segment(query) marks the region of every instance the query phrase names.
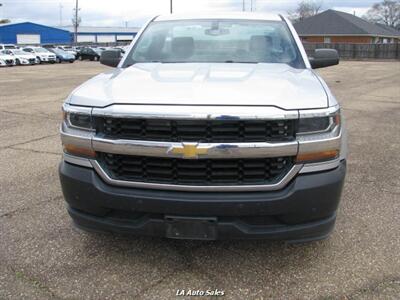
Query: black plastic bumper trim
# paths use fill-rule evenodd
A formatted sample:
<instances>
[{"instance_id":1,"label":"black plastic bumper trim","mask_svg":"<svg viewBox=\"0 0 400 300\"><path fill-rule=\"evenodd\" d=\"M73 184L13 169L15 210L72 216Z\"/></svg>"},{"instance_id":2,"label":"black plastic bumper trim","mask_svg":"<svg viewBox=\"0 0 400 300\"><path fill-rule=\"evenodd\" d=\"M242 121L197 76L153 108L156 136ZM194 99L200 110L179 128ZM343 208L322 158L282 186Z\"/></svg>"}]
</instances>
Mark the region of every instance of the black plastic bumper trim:
<instances>
[{"instance_id":1,"label":"black plastic bumper trim","mask_svg":"<svg viewBox=\"0 0 400 300\"><path fill-rule=\"evenodd\" d=\"M344 160L338 168L326 172L298 175L284 190L269 192L231 192L227 193L164 191L116 187L105 184L93 169L77 166L64 162L60 163L60 176L63 192L69 207L69 211L77 226L93 230L122 232L160 236L165 236L165 224L164 219L142 218L137 222L119 222L107 219L107 214L113 210L148 214L185 216L190 217L214 217L218 218L229 217L277 216L284 224L278 227L251 225L240 222L218 222L218 238L260 238L294 240L319 239L328 235L334 226L334 222L346 171L346 164Z\"/></svg>"}]
</instances>

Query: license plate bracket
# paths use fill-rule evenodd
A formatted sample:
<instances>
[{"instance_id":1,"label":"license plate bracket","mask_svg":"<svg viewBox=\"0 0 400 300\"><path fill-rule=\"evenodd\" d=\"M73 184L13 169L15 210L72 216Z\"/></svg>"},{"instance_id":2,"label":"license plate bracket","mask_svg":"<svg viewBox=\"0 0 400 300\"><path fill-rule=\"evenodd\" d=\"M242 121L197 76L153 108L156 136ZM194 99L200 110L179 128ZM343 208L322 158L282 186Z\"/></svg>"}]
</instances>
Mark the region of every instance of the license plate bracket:
<instances>
[{"instance_id":1,"label":"license plate bracket","mask_svg":"<svg viewBox=\"0 0 400 300\"><path fill-rule=\"evenodd\" d=\"M166 238L181 239L206 240L217 240L217 218L190 217L172 216L165 216L166 228Z\"/></svg>"}]
</instances>

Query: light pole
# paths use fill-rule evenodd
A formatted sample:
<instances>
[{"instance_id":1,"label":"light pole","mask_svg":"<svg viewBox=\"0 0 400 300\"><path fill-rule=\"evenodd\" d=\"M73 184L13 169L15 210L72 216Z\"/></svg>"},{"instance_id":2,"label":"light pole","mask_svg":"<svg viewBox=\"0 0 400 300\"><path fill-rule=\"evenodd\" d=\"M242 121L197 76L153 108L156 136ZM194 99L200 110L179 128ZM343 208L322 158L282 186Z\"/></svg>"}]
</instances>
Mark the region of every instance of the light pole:
<instances>
[{"instance_id":1,"label":"light pole","mask_svg":"<svg viewBox=\"0 0 400 300\"><path fill-rule=\"evenodd\" d=\"M77 41L78 27L78 6L79 8L78 4L78 0L76 0L75 11L74 28L74 42L76 45Z\"/></svg>"},{"instance_id":2,"label":"light pole","mask_svg":"<svg viewBox=\"0 0 400 300\"><path fill-rule=\"evenodd\" d=\"M173 11L173 0L170 0L170 12L172 15Z\"/></svg>"},{"instance_id":3,"label":"light pole","mask_svg":"<svg viewBox=\"0 0 400 300\"><path fill-rule=\"evenodd\" d=\"M244 13L245 9L245 0L243 0L242 3L242 10Z\"/></svg>"},{"instance_id":4,"label":"light pole","mask_svg":"<svg viewBox=\"0 0 400 300\"><path fill-rule=\"evenodd\" d=\"M59 12L60 16L59 14L60 20L60 28L62 25L62 12L63 6L60 2L59 4Z\"/></svg>"}]
</instances>

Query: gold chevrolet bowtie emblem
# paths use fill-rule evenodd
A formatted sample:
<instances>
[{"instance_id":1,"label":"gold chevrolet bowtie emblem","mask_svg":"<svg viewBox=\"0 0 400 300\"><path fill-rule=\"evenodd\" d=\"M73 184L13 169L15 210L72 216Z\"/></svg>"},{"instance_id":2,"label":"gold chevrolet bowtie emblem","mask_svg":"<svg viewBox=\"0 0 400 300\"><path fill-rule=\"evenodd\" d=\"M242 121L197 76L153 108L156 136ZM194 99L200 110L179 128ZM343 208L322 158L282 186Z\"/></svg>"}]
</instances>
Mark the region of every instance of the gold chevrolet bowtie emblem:
<instances>
[{"instance_id":1,"label":"gold chevrolet bowtie emblem","mask_svg":"<svg viewBox=\"0 0 400 300\"><path fill-rule=\"evenodd\" d=\"M203 155L208 153L208 149L206 148L199 148L197 144L183 143L182 144L181 146L172 146L168 151L168 153L171 153L176 155L180 155L184 158L196 158L200 155Z\"/></svg>"}]
</instances>

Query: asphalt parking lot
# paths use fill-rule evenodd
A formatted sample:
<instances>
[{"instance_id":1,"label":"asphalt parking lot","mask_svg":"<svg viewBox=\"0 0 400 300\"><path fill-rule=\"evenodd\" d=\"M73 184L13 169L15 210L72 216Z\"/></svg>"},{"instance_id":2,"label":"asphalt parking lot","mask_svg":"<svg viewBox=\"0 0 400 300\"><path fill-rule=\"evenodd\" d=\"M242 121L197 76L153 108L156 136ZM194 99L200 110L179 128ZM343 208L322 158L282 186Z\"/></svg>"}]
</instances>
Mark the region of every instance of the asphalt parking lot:
<instances>
[{"instance_id":1,"label":"asphalt parking lot","mask_svg":"<svg viewBox=\"0 0 400 300\"><path fill-rule=\"evenodd\" d=\"M400 62L344 62L340 65L320 71L341 103L349 131L349 148L348 174L335 230L328 240L307 244L298 245L261 241L239 241L195 242L83 233L74 229L65 208L58 178L57 166L62 156L58 128L61 117L60 105L72 89L87 79L107 68L95 62L77 62L73 64L5 68L0 69L0 299L157 299L174 298L178 289L223 289L226 299L400 299L400 289Z\"/></svg>"}]
</instances>

